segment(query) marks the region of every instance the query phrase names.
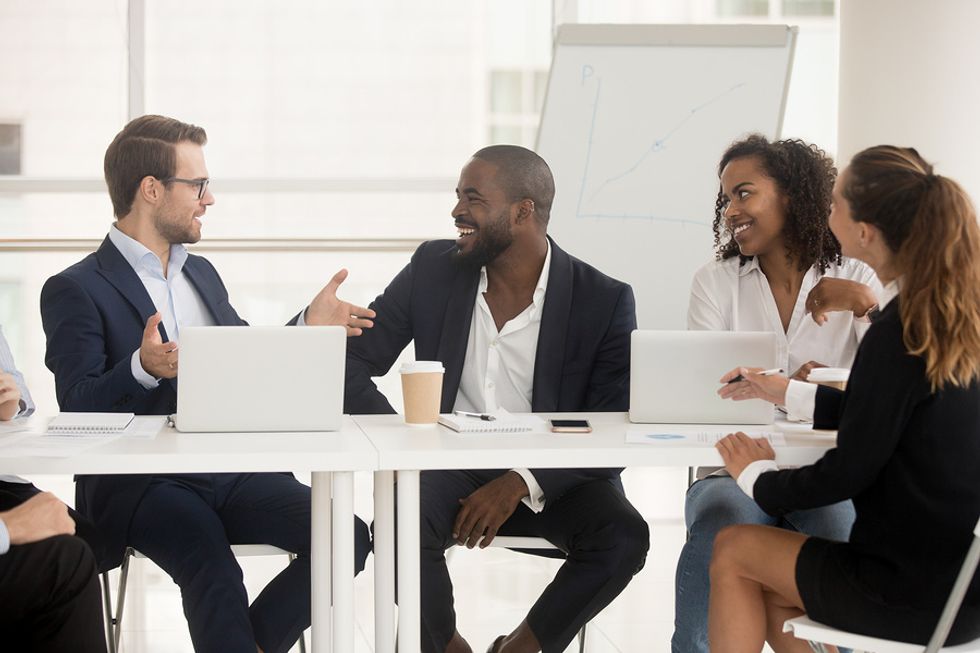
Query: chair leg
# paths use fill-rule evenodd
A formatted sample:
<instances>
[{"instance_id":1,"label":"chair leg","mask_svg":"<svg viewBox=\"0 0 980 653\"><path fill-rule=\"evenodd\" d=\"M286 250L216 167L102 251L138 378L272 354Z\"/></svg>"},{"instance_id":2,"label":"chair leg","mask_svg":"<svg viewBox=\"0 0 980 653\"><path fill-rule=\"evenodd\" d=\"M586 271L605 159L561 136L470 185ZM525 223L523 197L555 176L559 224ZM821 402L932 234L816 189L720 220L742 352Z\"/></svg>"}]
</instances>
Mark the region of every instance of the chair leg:
<instances>
[{"instance_id":1,"label":"chair leg","mask_svg":"<svg viewBox=\"0 0 980 653\"><path fill-rule=\"evenodd\" d=\"M120 575L118 583L116 615L112 620L114 627L111 653L115 653L118 649L121 636L121 628L127 587L129 567L133 554L133 548L127 548L120 569Z\"/></svg>"},{"instance_id":2,"label":"chair leg","mask_svg":"<svg viewBox=\"0 0 980 653\"><path fill-rule=\"evenodd\" d=\"M114 626L115 622L112 610L109 571L101 573L102 592L103 594L105 626L107 644L109 653L116 653L116 643L114 633Z\"/></svg>"},{"instance_id":3,"label":"chair leg","mask_svg":"<svg viewBox=\"0 0 980 653\"><path fill-rule=\"evenodd\" d=\"M586 632L588 623L582 624L582 626L578 634L579 648L579 653L585 653L586 636Z\"/></svg>"},{"instance_id":4,"label":"chair leg","mask_svg":"<svg viewBox=\"0 0 980 653\"><path fill-rule=\"evenodd\" d=\"M301 633L298 641L299 645L300 653L306 653L305 638L305 633Z\"/></svg>"}]
</instances>

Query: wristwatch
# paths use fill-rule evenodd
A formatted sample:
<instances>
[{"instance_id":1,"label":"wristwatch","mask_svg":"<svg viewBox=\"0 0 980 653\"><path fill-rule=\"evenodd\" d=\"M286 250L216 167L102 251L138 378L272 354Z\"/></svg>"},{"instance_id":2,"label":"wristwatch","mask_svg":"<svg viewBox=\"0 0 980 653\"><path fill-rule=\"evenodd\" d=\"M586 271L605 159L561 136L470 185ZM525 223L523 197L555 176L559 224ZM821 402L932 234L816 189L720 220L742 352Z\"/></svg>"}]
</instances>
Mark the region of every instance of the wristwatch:
<instances>
[{"instance_id":1,"label":"wristwatch","mask_svg":"<svg viewBox=\"0 0 980 653\"><path fill-rule=\"evenodd\" d=\"M873 322L877 319L881 312L879 309L879 304L875 303L862 315L857 317Z\"/></svg>"}]
</instances>

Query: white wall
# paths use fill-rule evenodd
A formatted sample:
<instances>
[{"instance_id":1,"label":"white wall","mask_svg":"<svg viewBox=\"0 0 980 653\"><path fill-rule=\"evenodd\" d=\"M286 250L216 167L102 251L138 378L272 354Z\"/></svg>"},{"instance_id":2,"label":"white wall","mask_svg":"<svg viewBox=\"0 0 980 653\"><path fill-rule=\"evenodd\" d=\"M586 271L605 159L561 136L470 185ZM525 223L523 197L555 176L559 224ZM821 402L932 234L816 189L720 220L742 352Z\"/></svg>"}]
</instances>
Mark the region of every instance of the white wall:
<instances>
[{"instance_id":1,"label":"white wall","mask_svg":"<svg viewBox=\"0 0 980 653\"><path fill-rule=\"evenodd\" d=\"M980 22L980 2L973 0L852 0L840 2L840 58L839 151L841 161L845 161L861 149L878 144L913 146L943 174L958 180L975 200L980 197L980 83L978 77L980 44L975 32Z\"/></svg>"}]
</instances>

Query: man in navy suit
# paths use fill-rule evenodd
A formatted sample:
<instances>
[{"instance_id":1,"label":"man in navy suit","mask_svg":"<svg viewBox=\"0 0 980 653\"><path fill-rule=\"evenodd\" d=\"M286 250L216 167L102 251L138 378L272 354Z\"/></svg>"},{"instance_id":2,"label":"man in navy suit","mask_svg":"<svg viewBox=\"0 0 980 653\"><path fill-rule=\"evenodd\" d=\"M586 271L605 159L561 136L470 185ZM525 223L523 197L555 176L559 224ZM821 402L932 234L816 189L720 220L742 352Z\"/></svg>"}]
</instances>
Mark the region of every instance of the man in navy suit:
<instances>
[{"instance_id":1,"label":"man in navy suit","mask_svg":"<svg viewBox=\"0 0 980 653\"><path fill-rule=\"evenodd\" d=\"M549 167L537 154L516 146L492 146L478 151L462 170L456 191L458 200L452 213L459 236L458 240L425 242L372 306L379 314L373 329L348 345L345 411L354 414L395 412L370 379L385 374L408 343L414 340L416 360L440 360L446 367L440 409L486 412L504 408L512 412L621 411L628 410L629 344L636 322L632 289L562 251L546 232L555 187ZM422 472L421 485L422 647L428 652L467 652L473 650L456 629L452 590L444 553L452 544L486 547L498 533L545 537L567 555L567 561L515 631L491 643L490 651L563 651L580 627L614 599L642 566L649 546L648 526L624 495L618 469L502 469Z\"/></svg>"},{"instance_id":2,"label":"man in navy suit","mask_svg":"<svg viewBox=\"0 0 980 653\"><path fill-rule=\"evenodd\" d=\"M110 144L105 157L105 176L117 221L97 251L45 282L41 296L42 323L47 337L46 365L54 373L60 410L169 414L176 410L180 327L246 324L233 308L219 275L207 259L189 254L183 244L198 242L205 210L213 203L203 151L207 136L202 128L160 116L144 116L129 123ZM80 511L94 520L107 539L105 568L119 565L126 545L138 549L166 571L179 586L195 651L266 653L286 651L310 623L310 489L287 473L253 474L116 475L78 477L76 502ZM299 555L249 606L241 571L228 545L236 543L269 543ZM335 292L347 273L342 269L294 321L311 325L342 324L352 336L371 325L372 312L339 300ZM370 547L366 525L358 520L356 550L360 569ZM255 400L262 401L259 383Z\"/></svg>"}]
</instances>

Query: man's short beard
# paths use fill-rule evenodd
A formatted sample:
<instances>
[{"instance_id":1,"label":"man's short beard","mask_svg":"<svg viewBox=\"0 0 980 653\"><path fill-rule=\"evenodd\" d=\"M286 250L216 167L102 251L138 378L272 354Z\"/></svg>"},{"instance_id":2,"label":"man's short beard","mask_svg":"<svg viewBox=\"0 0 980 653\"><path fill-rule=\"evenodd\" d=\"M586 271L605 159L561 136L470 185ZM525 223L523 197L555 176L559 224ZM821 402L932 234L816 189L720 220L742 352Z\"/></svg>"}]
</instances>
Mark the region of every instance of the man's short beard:
<instances>
[{"instance_id":1,"label":"man's short beard","mask_svg":"<svg viewBox=\"0 0 980 653\"><path fill-rule=\"evenodd\" d=\"M458 265L464 270L471 272L478 271L493 261L513 243L513 239L507 219L505 215L501 220L493 223L479 232L471 252L465 253L458 249L454 258Z\"/></svg>"}]
</instances>

